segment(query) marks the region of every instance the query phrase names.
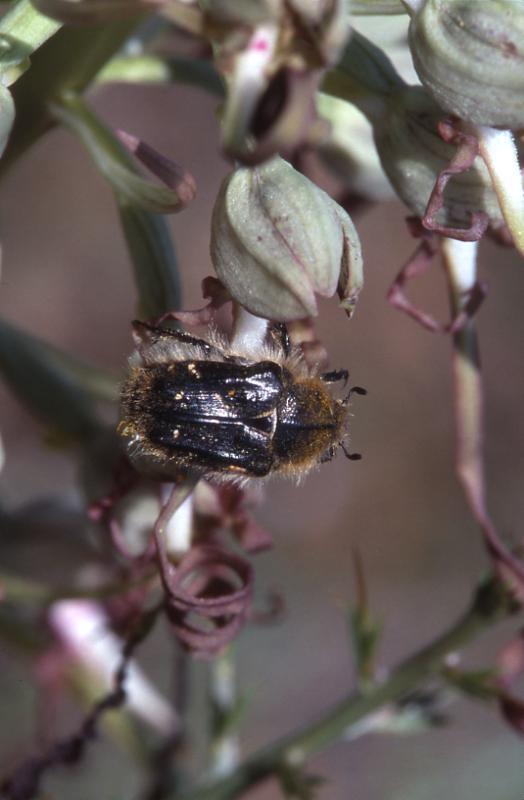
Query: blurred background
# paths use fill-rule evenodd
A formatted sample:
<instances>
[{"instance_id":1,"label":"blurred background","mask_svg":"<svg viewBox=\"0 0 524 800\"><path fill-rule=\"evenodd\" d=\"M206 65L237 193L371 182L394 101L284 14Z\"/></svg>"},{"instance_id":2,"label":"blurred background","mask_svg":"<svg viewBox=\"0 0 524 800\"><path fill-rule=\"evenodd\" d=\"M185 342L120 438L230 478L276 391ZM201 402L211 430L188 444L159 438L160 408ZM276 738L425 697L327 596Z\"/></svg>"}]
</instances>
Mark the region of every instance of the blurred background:
<instances>
[{"instance_id":1,"label":"blurred background","mask_svg":"<svg viewBox=\"0 0 524 800\"><path fill-rule=\"evenodd\" d=\"M384 624L379 656L384 666L392 665L434 637L462 612L487 564L477 527L470 517L454 474L454 433L449 340L428 333L386 304L385 292L415 246L405 229L405 210L393 200L361 212L354 218L363 244L366 285L351 323L333 301L322 303L317 329L329 352L332 368L349 367L352 381L368 388L368 397L354 400L350 445L364 457L356 464L338 456L297 486L288 481L269 481L257 517L275 537L273 550L255 558L257 592L261 605L270 589L282 591L287 605L283 620L271 627L247 627L237 645L239 686L250 702L242 726L242 748L245 753L315 718L350 689L355 679L346 615L355 593L351 551L357 546L363 559L372 608ZM135 316L136 300L128 258L110 190L77 140L59 129L46 136L7 176L0 192L0 218L3 264L0 298L0 315L46 340L95 364L122 372L131 347L130 320ZM368 736L332 747L310 766L328 780L319 795L326 800L440 800L445 795L461 800L521 800L524 796L524 743L503 722L494 709L459 698L446 709L448 724L416 736ZM175 85L170 87L106 86L89 97L106 123L135 134L189 169L196 179L199 195L189 208L169 220L180 263L185 309L201 306L200 282L211 270L208 248L212 204L228 165L219 155L216 101L199 90ZM481 278L489 282L489 295L478 316L486 395L487 457L490 507L503 534L519 540L524 510L524 371L522 367L524 264L514 253L486 242L481 245ZM59 497L74 516L83 506L75 484L76 464L66 453L46 446L40 427L0 385L0 425L6 453L0 497L7 509ZM37 746L37 699L30 663L0 643L0 764L15 764ZM141 789L130 759L106 738L89 749L88 757L73 771L58 770L46 784L53 797L135 798ZM171 682L172 656L168 629L160 627L139 658L162 688ZM444 276L437 262L429 274L410 287L411 296L442 318L448 315ZM464 658L467 666L489 666L512 628L505 626L475 643ZM67 564L47 563L45 533L19 544L20 559L34 563L36 572L67 571ZM269 782L251 793L252 800L277 800L280 789ZM193 686L197 694L205 666L196 664Z\"/></svg>"}]
</instances>

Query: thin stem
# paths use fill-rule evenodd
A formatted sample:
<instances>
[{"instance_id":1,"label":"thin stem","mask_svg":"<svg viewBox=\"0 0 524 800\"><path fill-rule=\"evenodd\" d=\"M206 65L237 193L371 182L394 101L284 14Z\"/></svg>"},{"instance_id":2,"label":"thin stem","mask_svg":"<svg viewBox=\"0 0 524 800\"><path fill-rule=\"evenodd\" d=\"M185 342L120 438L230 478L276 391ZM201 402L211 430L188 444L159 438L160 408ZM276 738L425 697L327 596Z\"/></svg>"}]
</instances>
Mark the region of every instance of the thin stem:
<instances>
[{"instance_id":1,"label":"thin stem","mask_svg":"<svg viewBox=\"0 0 524 800\"><path fill-rule=\"evenodd\" d=\"M46 606L63 599L100 599L126 593L156 579L158 573L154 571L132 579L109 582L93 588L74 586L53 587L40 582L3 572L0 573L0 599L4 600L34 602Z\"/></svg>"},{"instance_id":2,"label":"thin stem","mask_svg":"<svg viewBox=\"0 0 524 800\"><path fill-rule=\"evenodd\" d=\"M383 683L377 684L366 693L355 692L330 709L316 722L285 737L252 755L229 776L177 798L177 800L232 800L287 765L300 765L307 757L319 752L342 737L352 726L385 705L397 700L431 676L439 672L443 661L448 654L459 649L513 611L506 589L500 582L493 580L480 585L470 608L452 627L433 642L400 664Z\"/></svg>"},{"instance_id":3,"label":"thin stem","mask_svg":"<svg viewBox=\"0 0 524 800\"><path fill-rule=\"evenodd\" d=\"M125 643L112 631L110 619L102 606L94 601L67 599L54 604L49 611L48 619L51 629L72 662L86 668L89 674L102 681L108 691L120 674L124 674L127 707L162 735L168 735L181 725L178 716L169 702L149 680L135 661L129 659L135 647L146 637L163 607L161 604L141 615L138 629ZM125 672L122 673L122 652L125 657Z\"/></svg>"},{"instance_id":4,"label":"thin stem","mask_svg":"<svg viewBox=\"0 0 524 800\"><path fill-rule=\"evenodd\" d=\"M169 550L169 539L171 532L170 525L176 513L183 505L191 495L199 478L191 475L183 478L180 483L171 484L171 493L165 503L155 524L153 533L156 543L157 555L163 582L165 586L169 576L174 575L176 569L174 564L175 556L175 549ZM179 551L176 555L180 558L184 553ZM191 520L192 518L192 505L191 507ZM174 558L171 561L170 555Z\"/></svg>"},{"instance_id":5,"label":"thin stem","mask_svg":"<svg viewBox=\"0 0 524 800\"><path fill-rule=\"evenodd\" d=\"M176 499L177 507L173 514L165 523L165 534L166 552L176 560L181 558L191 547L191 543L193 532L193 495L191 492L180 504L178 496ZM163 484L162 489L165 504L169 501L169 496L173 490L173 484Z\"/></svg>"},{"instance_id":6,"label":"thin stem","mask_svg":"<svg viewBox=\"0 0 524 800\"><path fill-rule=\"evenodd\" d=\"M453 353L452 360L455 396L455 412L457 432L456 469L470 508L483 533L486 547L499 575L508 581L517 595L524 599L524 565L502 541L487 508L483 448L484 434L482 378L477 334L474 320L470 318L466 323L453 337ZM464 310L476 282L475 243L461 242L450 239L443 239L444 263L448 277L452 310L456 316Z\"/></svg>"},{"instance_id":7,"label":"thin stem","mask_svg":"<svg viewBox=\"0 0 524 800\"><path fill-rule=\"evenodd\" d=\"M518 153L513 134L510 130L500 130L484 126L476 126L475 131L478 138L479 150L489 172L505 222L513 238L515 246L520 253L524 256L524 193Z\"/></svg>"},{"instance_id":8,"label":"thin stem","mask_svg":"<svg viewBox=\"0 0 524 800\"><path fill-rule=\"evenodd\" d=\"M412 16L413 16L420 11L424 3L424 0L401 0L407 12Z\"/></svg>"},{"instance_id":9,"label":"thin stem","mask_svg":"<svg viewBox=\"0 0 524 800\"><path fill-rule=\"evenodd\" d=\"M252 314L244 308L238 303L234 301L233 308L234 316L231 343L232 348L238 348L255 349L260 347L264 342L266 338L269 326L269 321L264 318L258 317Z\"/></svg>"},{"instance_id":10,"label":"thin stem","mask_svg":"<svg viewBox=\"0 0 524 800\"><path fill-rule=\"evenodd\" d=\"M225 651L211 662L209 666L209 674L208 695L212 721L210 751L211 760L209 774L211 778L218 778L231 774L238 764L239 756L239 743L236 724L238 705L236 686L236 669L233 646L229 646Z\"/></svg>"}]
</instances>

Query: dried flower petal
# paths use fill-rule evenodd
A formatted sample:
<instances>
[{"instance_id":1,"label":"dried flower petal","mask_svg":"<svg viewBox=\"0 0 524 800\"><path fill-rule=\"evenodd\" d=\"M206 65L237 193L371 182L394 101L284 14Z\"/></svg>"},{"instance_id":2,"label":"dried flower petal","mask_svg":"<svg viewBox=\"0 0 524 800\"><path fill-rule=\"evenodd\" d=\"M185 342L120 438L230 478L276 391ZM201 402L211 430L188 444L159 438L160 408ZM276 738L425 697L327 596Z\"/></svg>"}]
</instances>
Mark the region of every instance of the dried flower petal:
<instances>
[{"instance_id":1,"label":"dried flower petal","mask_svg":"<svg viewBox=\"0 0 524 800\"><path fill-rule=\"evenodd\" d=\"M97 116L80 97L71 92L62 94L59 102L53 104L51 110L56 119L77 134L89 152L98 168L114 189L128 203L151 212L165 214L181 211L194 196L195 182L191 175L174 164L134 137L121 132L121 137L125 143L126 148L113 133ZM140 173L127 150L132 149L140 159L164 181L164 186L157 185L145 179Z\"/></svg>"},{"instance_id":2,"label":"dried flower petal","mask_svg":"<svg viewBox=\"0 0 524 800\"><path fill-rule=\"evenodd\" d=\"M483 237L489 223L489 218L485 211L467 211L471 221L469 228L465 229L447 226L437 223L436 218L437 214L445 205L444 191L450 179L472 168L479 151L478 142L475 137L456 128L450 120L438 122L438 131L443 140L457 145L457 149L449 164L439 172L434 188L429 198L425 213L422 219L422 225L428 230L437 232L441 235L465 241L476 241Z\"/></svg>"},{"instance_id":3,"label":"dried flower petal","mask_svg":"<svg viewBox=\"0 0 524 800\"><path fill-rule=\"evenodd\" d=\"M387 298L391 305L410 316L427 330L433 333L457 333L477 311L487 294L486 284L476 281L462 292L462 299L461 308L453 319L448 323L442 323L410 301L405 292L408 282L424 273L430 266L439 250L439 243L433 237L422 232L423 240L410 258L397 275L387 294ZM416 235L422 235L420 230Z\"/></svg>"},{"instance_id":4,"label":"dried flower petal","mask_svg":"<svg viewBox=\"0 0 524 800\"><path fill-rule=\"evenodd\" d=\"M458 154L452 136L450 141L442 137L442 132L446 133L448 126L438 129L444 114L422 87L402 87L389 95L387 113L374 123L374 136L383 168L398 195L411 211L421 218L426 215L429 201L433 193L433 206L430 210L430 222L435 230L435 223L451 235L464 237L463 228L471 234L472 215L482 211L487 216L491 225L500 226L503 220L501 209L486 166L480 155L471 160L471 168L466 168L472 155L471 140L461 135L461 144L467 144ZM442 198L442 182L447 185L442 207L435 216L434 198ZM481 230L474 229L473 233L477 238ZM455 133L459 135L458 127L452 126ZM454 178L447 183L450 173Z\"/></svg>"},{"instance_id":5,"label":"dried flower petal","mask_svg":"<svg viewBox=\"0 0 524 800\"><path fill-rule=\"evenodd\" d=\"M199 518L199 529L205 531L206 540L222 531L229 529L247 553L256 553L270 548L273 544L272 535L257 523L252 514L252 508L261 501L261 491L259 487L250 486L242 487L232 484L217 485L215 486L201 481L196 491L195 509Z\"/></svg>"},{"instance_id":6,"label":"dried flower petal","mask_svg":"<svg viewBox=\"0 0 524 800\"><path fill-rule=\"evenodd\" d=\"M196 183L192 175L172 160L158 152L144 141L122 130L117 130L116 134L118 138L127 149L131 153L159 179L168 187L176 192L182 205L186 205L193 201L196 194Z\"/></svg>"},{"instance_id":7,"label":"dried flower petal","mask_svg":"<svg viewBox=\"0 0 524 800\"><path fill-rule=\"evenodd\" d=\"M236 636L246 620L252 600L253 571L249 562L223 548L215 546L197 546L192 548L175 568L169 560L160 540L156 538L166 598L166 610L176 636L184 646L198 656L208 658L215 656Z\"/></svg>"},{"instance_id":8,"label":"dried flower petal","mask_svg":"<svg viewBox=\"0 0 524 800\"><path fill-rule=\"evenodd\" d=\"M336 61L349 34L349 16L347 0L334 0L328 3L305 0L291 4L280 0L264 3L227 3L210 0L206 5L208 32L215 45L218 66L227 81L227 92L223 116L224 145L227 152L244 163L259 163L277 152L290 156L301 143L318 140L321 127L315 109L314 97L324 69Z\"/></svg>"}]
</instances>

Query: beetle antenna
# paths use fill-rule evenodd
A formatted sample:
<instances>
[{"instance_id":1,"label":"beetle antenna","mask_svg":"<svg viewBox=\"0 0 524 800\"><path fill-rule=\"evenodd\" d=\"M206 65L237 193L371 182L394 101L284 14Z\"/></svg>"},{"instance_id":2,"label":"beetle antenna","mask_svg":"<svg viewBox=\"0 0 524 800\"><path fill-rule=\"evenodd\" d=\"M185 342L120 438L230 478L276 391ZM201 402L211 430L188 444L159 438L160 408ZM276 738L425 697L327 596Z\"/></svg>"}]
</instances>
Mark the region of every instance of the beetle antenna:
<instances>
[{"instance_id":1,"label":"beetle antenna","mask_svg":"<svg viewBox=\"0 0 524 800\"><path fill-rule=\"evenodd\" d=\"M350 453L346 448L343 442L342 443L341 441L340 446L344 454L348 460L352 460L355 461L360 460L362 459L362 455L358 453Z\"/></svg>"},{"instance_id":2,"label":"beetle antenna","mask_svg":"<svg viewBox=\"0 0 524 800\"><path fill-rule=\"evenodd\" d=\"M349 391L345 398L342 401L342 405L347 405L352 395L355 394L363 396L367 395L367 390L359 386L353 386Z\"/></svg>"}]
</instances>

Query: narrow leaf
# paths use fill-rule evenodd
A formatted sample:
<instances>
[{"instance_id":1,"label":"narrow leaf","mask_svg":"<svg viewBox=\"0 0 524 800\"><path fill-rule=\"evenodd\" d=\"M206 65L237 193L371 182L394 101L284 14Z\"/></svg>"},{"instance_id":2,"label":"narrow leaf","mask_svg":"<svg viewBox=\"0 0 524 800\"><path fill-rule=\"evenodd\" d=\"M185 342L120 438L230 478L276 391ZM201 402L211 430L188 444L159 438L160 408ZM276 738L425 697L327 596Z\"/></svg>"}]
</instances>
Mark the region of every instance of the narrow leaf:
<instances>
[{"instance_id":1,"label":"narrow leaf","mask_svg":"<svg viewBox=\"0 0 524 800\"><path fill-rule=\"evenodd\" d=\"M133 15L142 14L148 10L152 10L161 5L161 0L32 0L35 7L48 17L66 24L77 24L92 25Z\"/></svg>"},{"instance_id":2,"label":"narrow leaf","mask_svg":"<svg viewBox=\"0 0 524 800\"><path fill-rule=\"evenodd\" d=\"M158 318L164 313L180 307L181 301L180 279L176 255L166 220L162 217L129 204L122 196L117 195L117 200L120 219L134 269L134 276L139 298L138 316L147 319Z\"/></svg>"},{"instance_id":3,"label":"narrow leaf","mask_svg":"<svg viewBox=\"0 0 524 800\"><path fill-rule=\"evenodd\" d=\"M11 85L29 67L31 54L53 35L60 28L60 24L39 13L28 0L22 0L14 3L0 21L0 82L5 86Z\"/></svg>"},{"instance_id":4,"label":"narrow leaf","mask_svg":"<svg viewBox=\"0 0 524 800\"><path fill-rule=\"evenodd\" d=\"M25 407L52 430L72 439L81 440L92 437L99 425L91 398L82 386L75 371L71 366L72 359L54 347L16 328L4 320L0 320L0 372L9 386Z\"/></svg>"},{"instance_id":5,"label":"narrow leaf","mask_svg":"<svg viewBox=\"0 0 524 800\"><path fill-rule=\"evenodd\" d=\"M79 136L99 170L113 187L129 204L156 213L171 213L181 210L194 195L194 181L190 175L183 173L173 165L171 187L156 185L141 176L136 165L126 148L113 132L103 123L81 98L72 93L68 93L62 96L62 102L52 105L54 117Z\"/></svg>"}]
</instances>

